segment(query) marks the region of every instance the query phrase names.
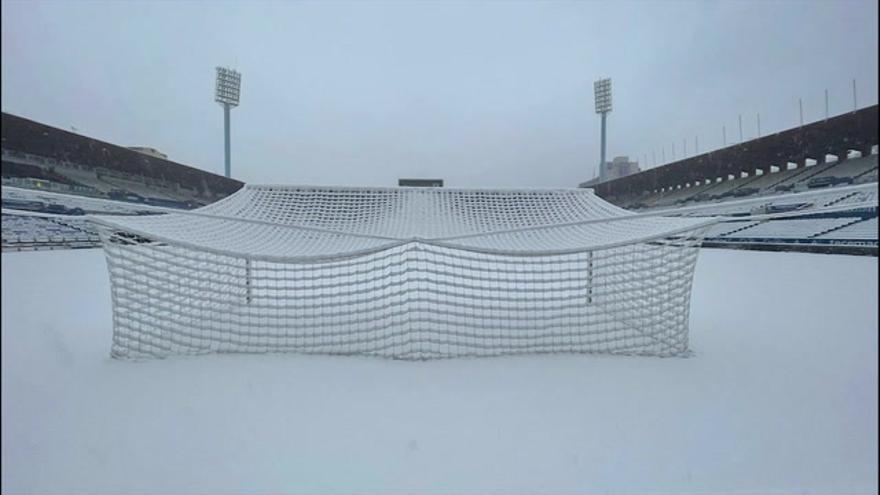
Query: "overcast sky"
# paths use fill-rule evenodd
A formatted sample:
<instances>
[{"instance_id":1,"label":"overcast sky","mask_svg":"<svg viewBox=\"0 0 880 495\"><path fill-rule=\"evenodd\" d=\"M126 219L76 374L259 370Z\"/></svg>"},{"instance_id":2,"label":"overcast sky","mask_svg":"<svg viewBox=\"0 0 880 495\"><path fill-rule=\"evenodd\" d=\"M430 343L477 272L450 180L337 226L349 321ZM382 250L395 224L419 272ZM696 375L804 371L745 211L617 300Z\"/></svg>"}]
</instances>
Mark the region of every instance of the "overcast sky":
<instances>
[{"instance_id":1,"label":"overcast sky","mask_svg":"<svg viewBox=\"0 0 880 495\"><path fill-rule=\"evenodd\" d=\"M572 187L594 175L599 159L599 119L593 108L593 80L612 77L614 110L609 116L608 156L626 155L653 166L652 151L671 162L673 142L680 159L685 138L689 157L697 136L701 152L722 146L722 125L726 125L728 144L739 140L738 115L742 114L745 139L756 136L756 113L760 113L762 135L798 125L798 97L803 97L806 122L824 118L824 89L829 89L831 115L853 109L852 78L857 79L858 107L877 104L878 42L877 1L825 1L781 2L395 2L158 2L2 1L2 110L116 144L156 147L178 162L223 174L223 123L221 107L213 101L215 65L228 65L242 72L241 106L232 111L233 176L247 182L289 184L396 185L397 177L440 177L453 187Z\"/></svg>"}]
</instances>

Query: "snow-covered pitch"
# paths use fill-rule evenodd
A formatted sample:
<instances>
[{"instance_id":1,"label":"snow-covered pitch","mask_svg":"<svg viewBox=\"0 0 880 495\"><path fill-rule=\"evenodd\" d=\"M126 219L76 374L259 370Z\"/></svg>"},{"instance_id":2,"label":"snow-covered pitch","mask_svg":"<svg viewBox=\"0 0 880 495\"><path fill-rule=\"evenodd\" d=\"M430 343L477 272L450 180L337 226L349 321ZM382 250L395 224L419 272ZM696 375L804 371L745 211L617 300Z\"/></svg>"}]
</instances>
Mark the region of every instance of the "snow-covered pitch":
<instances>
[{"instance_id":1,"label":"snow-covered pitch","mask_svg":"<svg viewBox=\"0 0 880 495\"><path fill-rule=\"evenodd\" d=\"M110 359L111 309L104 254L99 250L8 253L2 254L2 488L4 493L214 493L716 493L759 494L877 493L877 294L877 258L716 250L703 250L696 267L690 323L692 356L687 359L583 355L548 355L414 362L355 357L305 356L294 354L204 356L137 362Z\"/></svg>"}]
</instances>

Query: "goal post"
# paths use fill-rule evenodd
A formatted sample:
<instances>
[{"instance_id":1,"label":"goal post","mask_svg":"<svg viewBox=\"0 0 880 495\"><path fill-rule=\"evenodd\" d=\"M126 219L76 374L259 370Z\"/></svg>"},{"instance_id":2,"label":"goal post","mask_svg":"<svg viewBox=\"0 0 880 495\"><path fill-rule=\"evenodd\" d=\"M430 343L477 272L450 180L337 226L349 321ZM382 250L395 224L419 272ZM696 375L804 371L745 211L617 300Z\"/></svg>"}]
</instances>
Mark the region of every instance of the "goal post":
<instances>
[{"instance_id":1,"label":"goal post","mask_svg":"<svg viewBox=\"0 0 880 495\"><path fill-rule=\"evenodd\" d=\"M234 195L197 211L145 217L96 217L107 258L114 312L112 356L119 358L163 357L176 354L291 352L313 354L367 355L403 359L422 359L531 353L599 353L674 356L688 353L688 315L693 272L703 232L714 220L687 218L648 218L614 207L587 190L485 190L247 186Z\"/></svg>"}]
</instances>

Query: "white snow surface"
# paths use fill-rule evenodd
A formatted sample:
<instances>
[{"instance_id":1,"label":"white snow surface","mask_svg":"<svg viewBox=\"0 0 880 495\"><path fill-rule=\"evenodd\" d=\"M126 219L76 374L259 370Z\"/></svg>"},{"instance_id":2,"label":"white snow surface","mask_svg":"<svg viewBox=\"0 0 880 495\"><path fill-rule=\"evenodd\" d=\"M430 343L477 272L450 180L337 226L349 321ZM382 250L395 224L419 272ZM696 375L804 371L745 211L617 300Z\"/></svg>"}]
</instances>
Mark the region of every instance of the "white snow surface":
<instances>
[{"instance_id":1,"label":"white snow surface","mask_svg":"<svg viewBox=\"0 0 880 495\"><path fill-rule=\"evenodd\" d=\"M75 494L463 493L699 493L760 494L877 493L878 375L877 258L703 249L697 267L691 313L691 358L655 358L588 355L551 355L413 362L366 358L287 355L219 355L136 362L110 360L111 318L109 283L101 250L2 253L2 488L4 493Z\"/></svg>"}]
</instances>

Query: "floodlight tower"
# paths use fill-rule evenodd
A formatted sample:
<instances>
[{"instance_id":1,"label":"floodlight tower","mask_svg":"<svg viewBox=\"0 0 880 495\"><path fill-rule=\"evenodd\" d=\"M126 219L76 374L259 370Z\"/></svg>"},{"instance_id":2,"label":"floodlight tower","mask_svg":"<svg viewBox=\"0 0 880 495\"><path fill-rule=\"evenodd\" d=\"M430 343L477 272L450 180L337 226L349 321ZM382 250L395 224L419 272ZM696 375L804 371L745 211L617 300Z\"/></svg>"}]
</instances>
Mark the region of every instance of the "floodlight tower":
<instances>
[{"instance_id":1,"label":"floodlight tower","mask_svg":"<svg viewBox=\"0 0 880 495\"><path fill-rule=\"evenodd\" d=\"M601 115L601 145L599 174L600 182L604 182L606 179L605 161L606 163L606 122L607 114L612 110L611 87L611 78L596 80L594 84L595 106L595 112Z\"/></svg>"},{"instance_id":2,"label":"floodlight tower","mask_svg":"<svg viewBox=\"0 0 880 495\"><path fill-rule=\"evenodd\" d=\"M217 74L216 78L215 101L221 104L224 110L225 157L225 175L228 179L231 175L230 140L230 112L231 108L239 105L241 74L236 71L228 68L220 67L216 67Z\"/></svg>"}]
</instances>

